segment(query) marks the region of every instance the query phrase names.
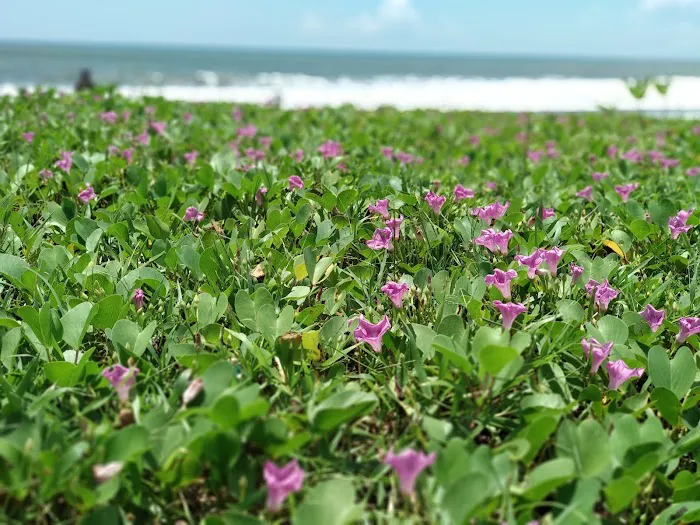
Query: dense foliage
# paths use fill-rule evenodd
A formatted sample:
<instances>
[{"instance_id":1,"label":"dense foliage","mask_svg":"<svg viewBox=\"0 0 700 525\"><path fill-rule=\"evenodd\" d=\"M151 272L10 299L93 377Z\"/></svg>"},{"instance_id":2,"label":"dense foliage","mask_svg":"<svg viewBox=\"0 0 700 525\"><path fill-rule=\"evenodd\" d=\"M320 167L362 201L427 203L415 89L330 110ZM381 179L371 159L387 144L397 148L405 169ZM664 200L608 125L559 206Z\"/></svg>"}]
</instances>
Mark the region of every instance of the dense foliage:
<instances>
[{"instance_id":1,"label":"dense foliage","mask_svg":"<svg viewBox=\"0 0 700 525\"><path fill-rule=\"evenodd\" d=\"M243 524L448 523L690 523L700 519L700 408L697 215L700 132L691 122L607 113L568 116L379 111L368 113L349 108L285 111L278 108L127 100L107 92L59 97L50 92L0 100L0 522L171 523Z\"/></svg>"}]
</instances>

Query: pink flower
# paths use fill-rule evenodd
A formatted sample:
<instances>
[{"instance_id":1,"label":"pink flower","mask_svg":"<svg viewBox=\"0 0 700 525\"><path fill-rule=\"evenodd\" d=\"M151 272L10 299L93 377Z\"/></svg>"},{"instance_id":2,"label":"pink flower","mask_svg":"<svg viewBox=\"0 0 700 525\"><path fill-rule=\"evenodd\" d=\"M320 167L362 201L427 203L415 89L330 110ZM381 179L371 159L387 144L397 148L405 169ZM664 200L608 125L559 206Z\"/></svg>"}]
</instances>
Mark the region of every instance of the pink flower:
<instances>
[{"instance_id":1,"label":"pink flower","mask_svg":"<svg viewBox=\"0 0 700 525\"><path fill-rule=\"evenodd\" d=\"M394 153L394 149L391 147L382 147L381 149L381 153L385 158L389 160L393 160Z\"/></svg>"},{"instance_id":2,"label":"pink flower","mask_svg":"<svg viewBox=\"0 0 700 525\"><path fill-rule=\"evenodd\" d=\"M114 124L118 121L118 116L116 112L112 111L108 111L100 114L100 119L104 122L108 123L109 124Z\"/></svg>"},{"instance_id":3,"label":"pink flower","mask_svg":"<svg viewBox=\"0 0 700 525\"><path fill-rule=\"evenodd\" d=\"M149 123L150 128L157 134L159 135L163 135L165 131L167 123L160 121L153 121Z\"/></svg>"},{"instance_id":4,"label":"pink flower","mask_svg":"<svg viewBox=\"0 0 700 525\"><path fill-rule=\"evenodd\" d=\"M644 372L644 368L638 368L630 369L623 360L618 360L616 361L609 361L606 366L609 377L609 383L608 388L611 390L616 390L626 381L634 377L640 378Z\"/></svg>"},{"instance_id":5,"label":"pink flower","mask_svg":"<svg viewBox=\"0 0 700 525\"><path fill-rule=\"evenodd\" d=\"M410 290L406 283L397 283L392 281L388 281L385 285L381 287L381 291L385 293L397 308L401 308L404 295Z\"/></svg>"},{"instance_id":6,"label":"pink flower","mask_svg":"<svg viewBox=\"0 0 700 525\"><path fill-rule=\"evenodd\" d=\"M533 279L535 278L537 270L544 261L544 250L538 249L528 256L522 255L516 255L515 260L521 265L528 267L528 278Z\"/></svg>"},{"instance_id":7,"label":"pink flower","mask_svg":"<svg viewBox=\"0 0 700 525\"><path fill-rule=\"evenodd\" d=\"M392 235L392 229L388 228L377 228L374 233L372 239L366 241L366 245L370 248L374 250L382 250L380 249L392 250L393 248L391 241Z\"/></svg>"},{"instance_id":8,"label":"pink flower","mask_svg":"<svg viewBox=\"0 0 700 525\"><path fill-rule=\"evenodd\" d=\"M607 279L603 283L599 283L591 278L585 287L587 293L594 296L594 305L601 311L606 311L610 302L618 296L619 292L611 287Z\"/></svg>"},{"instance_id":9,"label":"pink flower","mask_svg":"<svg viewBox=\"0 0 700 525\"><path fill-rule=\"evenodd\" d=\"M183 221L188 222L192 221L197 222L202 221L204 217L204 213L199 211L197 207L192 206L187 208L183 217Z\"/></svg>"},{"instance_id":10,"label":"pink flower","mask_svg":"<svg viewBox=\"0 0 700 525\"><path fill-rule=\"evenodd\" d=\"M492 302L500 312L502 316L503 329L507 331L510 330L515 319L521 314L527 312L527 308L523 304L517 303L506 303L496 300Z\"/></svg>"},{"instance_id":11,"label":"pink flower","mask_svg":"<svg viewBox=\"0 0 700 525\"><path fill-rule=\"evenodd\" d=\"M622 158L633 163L638 163L642 161L643 159L643 154L636 150L637 149L632 149L622 155Z\"/></svg>"},{"instance_id":12,"label":"pink flower","mask_svg":"<svg viewBox=\"0 0 700 525\"><path fill-rule=\"evenodd\" d=\"M197 397L203 389L204 385L204 381L201 377L195 379L190 382L185 390L182 395L182 402L183 406L186 406L196 399Z\"/></svg>"},{"instance_id":13,"label":"pink flower","mask_svg":"<svg viewBox=\"0 0 700 525\"><path fill-rule=\"evenodd\" d=\"M291 192L291 190L302 189L304 188L304 183L302 179L298 176L297 175L293 175L288 178L288 188Z\"/></svg>"},{"instance_id":14,"label":"pink flower","mask_svg":"<svg viewBox=\"0 0 700 525\"><path fill-rule=\"evenodd\" d=\"M700 167L692 167L685 171L686 176L690 177L694 177L700 175Z\"/></svg>"},{"instance_id":15,"label":"pink flower","mask_svg":"<svg viewBox=\"0 0 700 525\"><path fill-rule=\"evenodd\" d=\"M595 154L590 154L588 158L590 164L594 164L597 162L598 158Z\"/></svg>"},{"instance_id":16,"label":"pink flower","mask_svg":"<svg viewBox=\"0 0 700 525\"><path fill-rule=\"evenodd\" d=\"M592 186L588 186L586 187L575 194L576 196L584 199L588 201L592 201L592 190L593 190Z\"/></svg>"},{"instance_id":17,"label":"pink flower","mask_svg":"<svg viewBox=\"0 0 700 525\"><path fill-rule=\"evenodd\" d=\"M258 206L262 206L263 204L263 196L267 194L268 190L265 186L261 186L257 191L255 196L255 200Z\"/></svg>"},{"instance_id":18,"label":"pink flower","mask_svg":"<svg viewBox=\"0 0 700 525\"><path fill-rule=\"evenodd\" d=\"M609 355L615 342L610 342L603 344L599 343L595 338L585 339L585 338L580 341L584 352L587 358L592 358L591 373L592 375L596 373L603 362Z\"/></svg>"},{"instance_id":19,"label":"pink flower","mask_svg":"<svg viewBox=\"0 0 700 525\"><path fill-rule=\"evenodd\" d=\"M103 370L102 374L116 391L121 402L127 402L129 397L129 393L135 382L135 377L139 372L139 368L127 368L120 364L118 364Z\"/></svg>"},{"instance_id":20,"label":"pink flower","mask_svg":"<svg viewBox=\"0 0 700 525\"><path fill-rule=\"evenodd\" d=\"M499 290L505 300L511 300L511 281L517 277L517 272L512 269L505 271L499 269L495 269L493 274L487 275L484 279L485 284L489 286L493 286Z\"/></svg>"},{"instance_id":21,"label":"pink flower","mask_svg":"<svg viewBox=\"0 0 700 525\"><path fill-rule=\"evenodd\" d=\"M610 159L614 159L617 155L620 148L616 145L611 145L607 148L606 152L608 156Z\"/></svg>"},{"instance_id":22,"label":"pink flower","mask_svg":"<svg viewBox=\"0 0 700 525\"><path fill-rule=\"evenodd\" d=\"M127 148L123 150L121 154L128 164L132 163L134 153L134 149L132 148Z\"/></svg>"},{"instance_id":23,"label":"pink flower","mask_svg":"<svg viewBox=\"0 0 700 525\"><path fill-rule=\"evenodd\" d=\"M484 184L484 188L488 191L495 191L497 188L497 184L494 182L487 182Z\"/></svg>"},{"instance_id":24,"label":"pink flower","mask_svg":"<svg viewBox=\"0 0 700 525\"><path fill-rule=\"evenodd\" d=\"M394 156L400 163L405 164L410 164L414 162L415 158L414 154L398 151L400 152L396 152Z\"/></svg>"},{"instance_id":25,"label":"pink flower","mask_svg":"<svg viewBox=\"0 0 700 525\"><path fill-rule=\"evenodd\" d=\"M596 183L597 183L609 177L609 173L605 172L593 172L591 176Z\"/></svg>"},{"instance_id":26,"label":"pink flower","mask_svg":"<svg viewBox=\"0 0 700 525\"><path fill-rule=\"evenodd\" d=\"M661 167L665 169L667 169L675 167L679 165L681 160L675 159L666 158L661 160Z\"/></svg>"},{"instance_id":27,"label":"pink flower","mask_svg":"<svg viewBox=\"0 0 700 525\"><path fill-rule=\"evenodd\" d=\"M368 205L368 210L372 213L378 214L387 219L389 218L389 210L388 212L389 200L387 199L378 199L374 205Z\"/></svg>"},{"instance_id":28,"label":"pink flower","mask_svg":"<svg viewBox=\"0 0 700 525\"><path fill-rule=\"evenodd\" d=\"M125 122L130 120L131 114L132 113L128 110L126 110L122 112L121 117Z\"/></svg>"},{"instance_id":29,"label":"pink flower","mask_svg":"<svg viewBox=\"0 0 700 525\"><path fill-rule=\"evenodd\" d=\"M529 150L527 154L528 158L535 164L538 164L541 160L541 159L544 154L542 151L538 150Z\"/></svg>"},{"instance_id":30,"label":"pink flower","mask_svg":"<svg viewBox=\"0 0 700 525\"><path fill-rule=\"evenodd\" d=\"M337 142L330 140L326 140L317 150L322 154L324 158L333 158L342 156L344 152L342 146Z\"/></svg>"},{"instance_id":31,"label":"pink flower","mask_svg":"<svg viewBox=\"0 0 700 525\"><path fill-rule=\"evenodd\" d=\"M194 163L195 164L199 154L197 150L193 150L189 152L188 152L183 155L184 159L189 166L194 166Z\"/></svg>"},{"instance_id":32,"label":"pink flower","mask_svg":"<svg viewBox=\"0 0 700 525\"><path fill-rule=\"evenodd\" d=\"M687 211L682 210L675 216L668 218L668 225L671 233L671 237L674 241L679 237L681 233L686 233L693 227L686 224L689 217L693 210L691 209Z\"/></svg>"},{"instance_id":33,"label":"pink flower","mask_svg":"<svg viewBox=\"0 0 700 525\"><path fill-rule=\"evenodd\" d=\"M503 216L509 207L510 203L501 204L501 203L497 201L484 207L478 207L471 210L471 214L480 218L488 224L492 224L496 220Z\"/></svg>"},{"instance_id":34,"label":"pink flower","mask_svg":"<svg viewBox=\"0 0 700 525\"><path fill-rule=\"evenodd\" d=\"M470 164L471 160L469 156L467 155L463 155L459 160L459 164L463 166L467 166Z\"/></svg>"},{"instance_id":35,"label":"pink flower","mask_svg":"<svg viewBox=\"0 0 700 525\"><path fill-rule=\"evenodd\" d=\"M454 187L454 200L458 202L464 199L474 198L475 194L473 190L466 188L463 185L459 184Z\"/></svg>"},{"instance_id":36,"label":"pink flower","mask_svg":"<svg viewBox=\"0 0 700 525\"><path fill-rule=\"evenodd\" d=\"M267 493L266 506L268 511L272 512L276 512L280 510L284 502L291 493L295 493L301 490L305 476L305 472L298 464L297 459L291 461L285 466L279 467L274 463L270 461L265 462L263 471L263 475L267 488Z\"/></svg>"},{"instance_id":37,"label":"pink flower","mask_svg":"<svg viewBox=\"0 0 700 525\"><path fill-rule=\"evenodd\" d=\"M72 159L73 153L68 151L64 151L60 153L61 158L55 162L54 166L61 169L66 173L70 172L72 165Z\"/></svg>"},{"instance_id":38,"label":"pink flower","mask_svg":"<svg viewBox=\"0 0 700 525\"><path fill-rule=\"evenodd\" d=\"M250 160L254 162L262 160L264 160L265 156L265 151L261 150L258 150L254 148L248 148L246 151L246 155Z\"/></svg>"},{"instance_id":39,"label":"pink flower","mask_svg":"<svg viewBox=\"0 0 700 525\"><path fill-rule=\"evenodd\" d=\"M291 154L291 157L298 163L302 161L304 156L304 150L300 148L295 151L295 152Z\"/></svg>"},{"instance_id":40,"label":"pink flower","mask_svg":"<svg viewBox=\"0 0 700 525\"><path fill-rule=\"evenodd\" d=\"M556 217L556 213L553 208L542 208L541 213L541 217L543 221L550 218Z\"/></svg>"},{"instance_id":41,"label":"pink flower","mask_svg":"<svg viewBox=\"0 0 700 525\"><path fill-rule=\"evenodd\" d=\"M243 116L242 110L239 108L234 108L232 112L232 117L234 121L239 122L242 120Z\"/></svg>"},{"instance_id":42,"label":"pink flower","mask_svg":"<svg viewBox=\"0 0 700 525\"><path fill-rule=\"evenodd\" d=\"M78 197L85 205L91 200L97 199L97 195L92 187L89 183L86 183L86 188L78 193Z\"/></svg>"},{"instance_id":43,"label":"pink flower","mask_svg":"<svg viewBox=\"0 0 700 525\"><path fill-rule=\"evenodd\" d=\"M435 213L439 214L442 207L446 201L446 196L438 196L431 191L430 190L426 196L425 195L425 200Z\"/></svg>"},{"instance_id":44,"label":"pink flower","mask_svg":"<svg viewBox=\"0 0 700 525\"><path fill-rule=\"evenodd\" d=\"M550 274L556 278L557 272L557 268L560 260L564 253L562 249L557 247L547 250L543 250L543 256L545 264L549 267Z\"/></svg>"},{"instance_id":45,"label":"pink flower","mask_svg":"<svg viewBox=\"0 0 700 525\"><path fill-rule=\"evenodd\" d=\"M639 183L632 183L625 185L616 185L614 188L616 192L621 198L623 203L628 202L629 197L631 193L639 187Z\"/></svg>"},{"instance_id":46,"label":"pink flower","mask_svg":"<svg viewBox=\"0 0 700 525\"><path fill-rule=\"evenodd\" d=\"M400 492L406 496L414 494L416 481L421 472L435 463L436 458L436 454L432 453L427 455L412 449L407 449L395 455L392 449L388 452L385 459L385 463L393 468L399 478Z\"/></svg>"},{"instance_id":47,"label":"pink flower","mask_svg":"<svg viewBox=\"0 0 700 525\"><path fill-rule=\"evenodd\" d=\"M400 235L400 227L404 220L403 214L401 214L399 218L393 218L385 221L387 227L393 231L394 240L398 240Z\"/></svg>"},{"instance_id":48,"label":"pink flower","mask_svg":"<svg viewBox=\"0 0 700 525\"><path fill-rule=\"evenodd\" d=\"M146 115L154 115L156 111L156 109L154 106L148 105L150 106L146 106L144 109Z\"/></svg>"},{"instance_id":49,"label":"pink flower","mask_svg":"<svg viewBox=\"0 0 700 525\"><path fill-rule=\"evenodd\" d=\"M679 319L679 333L677 337L677 343L683 343L689 337L696 334L700 333L700 318L696 317L685 317Z\"/></svg>"},{"instance_id":50,"label":"pink flower","mask_svg":"<svg viewBox=\"0 0 700 525\"><path fill-rule=\"evenodd\" d=\"M48 179L50 179L54 177L54 176L53 172L47 169L41 169L43 170L39 171L39 175L45 183Z\"/></svg>"},{"instance_id":51,"label":"pink flower","mask_svg":"<svg viewBox=\"0 0 700 525\"><path fill-rule=\"evenodd\" d=\"M33 142L35 135L35 133L33 132L24 132L26 133L22 133L21 136L26 142L31 143Z\"/></svg>"},{"instance_id":52,"label":"pink flower","mask_svg":"<svg viewBox=\"0 0 700 525\"><path fill-rule=\"evenodd\" d=\"M472 146L475 146L479 145L480 141L480 139L479 137L475 135L471 135L469 138L469 141Z\"/></svg>"},{"instance_id":53,"label":"pink flower","mask_svg":"<svg viewBox=\"0 0 700 525\"><path fill-rule=\"evenodd\" d=\"M574 285L584 272L584 268L571 262L570 267L570 271L572 279L572 285L573 283Z\"/></svg>"},{"instance_id":54,"label":"pink flower","mask_svg":"<svg viewBox=\"0 0 700 525\"><path fill-rule=\"evenodd\" d=\"M141 288L137 288L134 292L132 296L132 300L137 311L142 309L145 301L145 293Z\"/></svg>"},{"instance_id":55,"label":"pink flower","mask_svg":"<svg viewBox=\"0 0 700 525\"><path fill-rule=\"evenodd\" d=\"M150 142L150 136L149 136L147 131L145 131L141 134L136 136L135 139L136 142L145 146L148 146Z\"/></svg>"},{"instance_id":56,"label":"pink flower","mask_svg":"<svg viewBox=\"0 0 700 525\"><path fill-rule=\"evenodd\" d=\"M108 155L112 156L114 155L118 155L119 153L119 149L117 146L113 145L109 145L108 148Z\"/></svg>"},{"instance_id":57,"label":"pink flower","mask_svg":"<svg viewBox=\"0 0 700 525\"><path fill-rule=\"evenodd\" d=\"M481 236L473 240L475 244L486 247L488 249L493 253L498 253L506 255L508 251L508 244L513 235L512 230L507 230L503 232L498 232L491 229L481 230Z\"/></svg>"},{"instance_id":58,"label":"pink flower","mask_svg":"<svg viewBox=\"0 0 700 525\"><path fill-rule=\"evenodd\" d=\"M386 314L377 324L373 324L364 319L364 315L360 315L357 328L354 330L353 334L356 341L361 342L365 342L370 345L373 350L378 353L381 352L382 346L382 336L391 329L391 324ZM354 319L350 319L347 324L351 325Z\"/></svg>"},{"instance_id":59,"label":"pink flower","mask_svg":"<svg viewBox=\"0 0 700 525\"><path fill-rule=\"evenodd\" d=\"M183 114L182 119L185 124L188 124L192 122L193 118L193 114L189 112L187 112Z\"/></svg>"},{"instance_id":60,"label":"pink flower","mask_svg":"<svg viewBox=\"0 0 700 525\"><path fill-rule=\"evenodd\" d=\"M649 324L650 328L653 333L657 332L663 323L665 316L665 310L657 310L649 304L647 304L644 310L640 314L647 322Z\"/></svg>"}]
</instances>

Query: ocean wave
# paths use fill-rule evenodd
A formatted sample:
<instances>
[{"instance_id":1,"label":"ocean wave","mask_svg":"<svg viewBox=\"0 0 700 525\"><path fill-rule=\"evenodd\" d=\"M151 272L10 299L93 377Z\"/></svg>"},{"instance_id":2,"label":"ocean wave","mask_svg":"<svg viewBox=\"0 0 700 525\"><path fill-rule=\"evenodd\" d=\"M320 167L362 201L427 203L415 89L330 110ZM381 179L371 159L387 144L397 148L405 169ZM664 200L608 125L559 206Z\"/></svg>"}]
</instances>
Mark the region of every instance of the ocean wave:
<instances>
[{"instance_id":1,"label":"ocean wave","mask_svg":"<svg viewBox=\"0 0 700 525\"><path fill-rule=\"evenodd\" d=\"M222 76L210 71L201 71L199 85L173 85L166 82L160 85L123 85L118 87L119 92L128 97L146 96L196 102L220 101L262 104L277 97L282 107L289 108L353 105L359 108L372 109L382 106L393 106L399 109L416 109L506 111L594 111L602 107L626 110L689 112L700 112L700 77L674 77L666 97L661 96L652 85L642 101L633 98L624 82L620 79L550 78L517 78L495 79L452 77L378 77L365 81L349 78L328 79L321 77L268 73L249 78L227 78L227 85L222 85ZM19 88L16 84L1 84L0 95L12 95L17 93ZM70 91L70 86L58 86L60 90Z\"/></svg>"}]
</instances>

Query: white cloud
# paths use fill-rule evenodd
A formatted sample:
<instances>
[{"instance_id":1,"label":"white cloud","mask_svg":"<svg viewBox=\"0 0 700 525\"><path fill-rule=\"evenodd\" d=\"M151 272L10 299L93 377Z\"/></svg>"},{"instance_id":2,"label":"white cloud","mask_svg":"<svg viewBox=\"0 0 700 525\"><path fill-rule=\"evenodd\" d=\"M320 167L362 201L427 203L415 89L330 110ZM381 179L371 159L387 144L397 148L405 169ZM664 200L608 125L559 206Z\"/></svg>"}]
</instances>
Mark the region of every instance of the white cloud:
<instances>
[{"instance_id":1,"label":"white cloud","mask_svg":"<svg viewBox=\"0 0 700 525\"><path fill-rule=\"evenodd\" d=\"M642 7L647 10L654 10L666 8L677 7L689 8L690 7L696 7L700 8L700 0L642 0Z\"/></svg>"},{"instance_id":2,"label":"white cloud","mask_svg":"<svg viewBox=\"0 0 700 525\"><path fill-rule=\"evenodd\" d=\"M411 3L411 0L382 0L375 12L371 13L363 13L350 21L350 28L369 33L376 33L390 26L408 23L416 23L419 19L419 15L417 11Z\"/></svg>"},{"instance_id":3,"label":"white cloud","mask_svg":"<svg viewBox=\"0 0 700 525\"><path fill-rule=\"evenodd\" d=\"M325 24L323 19L318 15L314 13L307 13L302 17L301 22L301 26L302 30L306 33L318 33L322 32L325 28Z\"/></svg>"}]
</instances>

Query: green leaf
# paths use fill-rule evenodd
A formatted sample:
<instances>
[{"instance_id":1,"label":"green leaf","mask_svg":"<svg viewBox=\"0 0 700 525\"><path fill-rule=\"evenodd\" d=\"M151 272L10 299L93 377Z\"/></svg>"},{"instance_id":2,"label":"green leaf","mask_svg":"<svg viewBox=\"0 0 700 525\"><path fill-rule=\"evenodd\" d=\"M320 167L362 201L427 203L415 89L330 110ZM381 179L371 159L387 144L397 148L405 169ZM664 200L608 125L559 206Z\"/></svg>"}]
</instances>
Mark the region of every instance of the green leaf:
<instances>
[{"instance_id":1,"label":"green leaf","mask_svg":"<svg viewBox=\"0 0 700 525\"><path fill-rule=\"evenodd\" d=\"M425 359L432 359L434 352L432 345L434 339L437 334L433 330L433 329L427 326L415 323L411 323L411 326L416 335L416 346L423 354Z\"/></svg>"},{"instance_id":2,"label":"green leaf","mask_svg":"<svg viewBox=\"0 0 700 525\"><path fill-rule=\"evenodd\" d=\"M277 326L278 318L274 306L268 304L264 304L257 313L257 325L258 329L265 339L273 346L278 336Z\"/></svg>"},{"instance_id":3,"label":"green leaf","mask_svg":"<svg viewBox=\"0 0 700 525\"><path fill-rule=\"evenodd\" d=\"M130 425L112 434L107 441L105 447L105 462L119 461L123 462L127 462L136 458L148 450L149 433L147 429L138 425Z\"/></svg>"},{"instance_id":4,"label":"green leaf","mask_svg":"<svg viewBox=\"0 0 700 525\"><path fill-rule=\"evenodd\" d=\"M328 348L334 348L335 344L337 344L337 339L341 336L346 333L348 327L347 320L344 316L334 316L327 320L320 331L320 338L322 343Z\"/></svg>"},{"instance_id":5,"label":"green leaf","mask_svg":"<svg viewBox=\"0 0 700 525\"><path fill-rule=\"evenodd\" d=\"M585 313L583 307L576 301L568 299L563 299L557 302L557 306L559 315L565 322L570 322L580 324L584 318Z\"/></svg>"},{"instance_id":6,"label":"green leaf","mask_svg":"<svg viewBox=\"0 0 700 525\"><path fill-rule=\"evenodd\" d=\"M548 494L558 487L567 483L575 477L575 464L570 458L557 458L542 463L533 469L526 479L523 496L532 501L542 500Z\"/></svg>"},{"instance_id":7,"label":"green leaf","mask_svg":"<svg viewBox=\"0 0 700 525\"><path fill-rule=\"evenodd\" d=\"M519 356L518 352L514 349L510 347L500 346L491 346L482 348L478 355L479 362L485 372L493 376L497 376L500 371L509 363Z\"/></svg>"},{"instance_id":8,"label":"green leaf","mask_svg":"<svg viewBox=\"0 0 700 525\"><path fill-rule=\"evenodd\" d=\"M573 461L580 476L584 478L599 476L610 467L612 460L612 453L608 435L603 427L596 421L592 419L586 419L577 426L571 421L564 421L557 435L556 447L560 457L567 457Z\"/></svg>"},{"instance_id":9,"label":"green leaf","mask_svg":"<svg viewBox=\"0 0 700 525\"><path fill-rule=\"evenodd\" d=\"M246 290L240 290L236 293L235 300L235 311L240 323L252 330L257 330L255 304Z\"/></svg>"},{"instance_id":10,"label":"green leaf","mask_svg":"<svg viewBox=\"0 0 700 525\"><path fill-rule=\"evenodd\" d=\"M80 369L78 366L72 363L63 361L52 361L44 364L44 374L49 382L54 383L60 387L72 387L76 385L78 381Z\"/></svg>"},{"instance_id":11,"label":"green leaf","mask_svg":"<svg viewBox=\"0 0 700 525\"><path fill-rule=\"evenodd\" d=\"M460 479L451 485L446 492L442 504L451 519L451 523L458 524L467 524L468 520L490 496L490 485L489 480L486 475L478 472L471 472L470 474Z\"/></svg>"},{"instance_id":12,"label":"green leaf","mask_svg":"<svg viewBox=\"0 0 700 525\"><path fill-rule=\"evenodd\" d=\"M97 303L97 311L92 321L93 328L100 329L112 328L117 321L119 320L122 308L125 304L124 300L121 295L114 294L105 297Z\"/></svg>"},{"instance_id":13,"label":"green leaf","mask_svg":"<svg viewBox=\"0 0 700 525\"><path fill-rule=\"evenodd\" d=\"M311 291L310 287L306 286L294 286L288 295L284 297L284 299L291 300L303 300L309 295Z\"/></svg>"},{"instance_id":14,"label":"green leaf","mask_svg":"<svg viewBox=\"0 0 700 525\"><path fill-rule=\"evenodd\" d=\"M628 340L629 332L627 325L620 319L614 316L606 315L598 321L598 327L604 338L604 342L612 341L616 344L623 344Z\"/></svg>"},{"instance_id":15,"label":"green leaf","mask_svg":"<svg viewBox=\"0 0 700 525\"><path fill-rule=\"evenodd\" d=\"M91 321L96 314L98 310L96 306L89 302L84 302L69 310L61 319L61 324L63 328L63 340L73 348L77 350L80 346Z\"/></svg>"},{"instance_id":16,"label":"green leaf","mask_svg":"<svg viewBox=\"0 0 700 525\"><path fill-rule=\"evenodd\" d=\"M628 476L623 476L608 483L604 490L609 509L614 515L627 507L632 502L639 492L639 487L636 481L632 478Z\"/></svg>"},{"instance_id":17,"label":"green leaf","mask_svg":"<svg viewBox=\"0 0 700 525\"><path fill-rule=\"evenodd\" d=\"M23 288L25 287L21 280L22 276L30 267L28 263L19 257L4 253L0 253L0 274L7 279L10 283L19 288Z\"/></svg>"},{"instance_id":18,"label":"green leaf","mask_svg":"<svg viewBox=\"0 0 700 525\"><path fill-rule=\"evenodd\" d=\"M300 525L344 525L358 522L362 519L363 506L355 503L355 490L351 481L346 479L335 479L318 484L310 489L304 501L299 507L293 518L292 523Z\"/></svg>"},{"instance_id":19,"label":"green leaf","mask_svg":"<svg viewBox=\"0 0 700 525\"><path fill-rule=\"evenodd\" d=\"M678 399L682 399L688 392L694 383L697 371L695 360L690 350L686 347L682 347L677 352L670 364L671 384L670 389L675 394Z\"/></svg>"},{"instance_id":20,"label":"green leaf","mask_svg":"<svg viewBox=\"0 0 700 525\"><path fill-rule=\"evenodd\" d=\"M681 406L679 400L672 391L664 387L657 387L652 392L650 398L651 401L659 411L663 417L670 425L675 426L677 425L681 410Z\"/></svg>"},{"instance_id":21,"label":"green leaf","mask_svg":"<svg viewBox=\"0 0 700 525\"><path fill-rule=\"evenodd\" d=\"M327 432L345 423L352 421L369 413L378 405L378 398L372 393L350 390L346 390L334 394L319 404L310 406L308 416L311 423L316 430L320 432Z\"/></svg>"},{"instance_id":22,"label":"green leaf","mask_svg":"<svg viewBox=\"0 0 700 525\"><path fill-rule=\"evenodd\" d=\"M114 344L137 356L141 356L150 343L151 338L157 326L157 321L153 321L142 331L138 325L130 320L121 319L115 323L111 331L110 338Z\"/></svg>"}]
</instances>

